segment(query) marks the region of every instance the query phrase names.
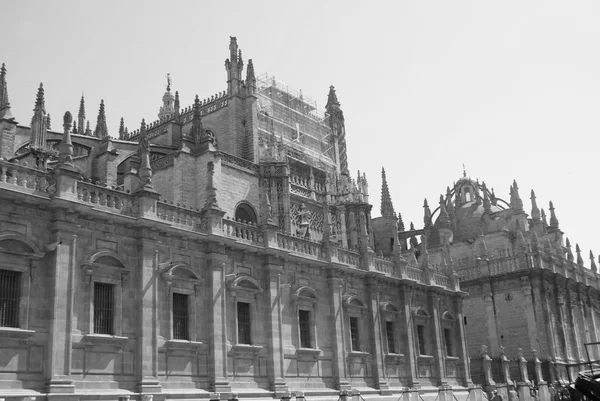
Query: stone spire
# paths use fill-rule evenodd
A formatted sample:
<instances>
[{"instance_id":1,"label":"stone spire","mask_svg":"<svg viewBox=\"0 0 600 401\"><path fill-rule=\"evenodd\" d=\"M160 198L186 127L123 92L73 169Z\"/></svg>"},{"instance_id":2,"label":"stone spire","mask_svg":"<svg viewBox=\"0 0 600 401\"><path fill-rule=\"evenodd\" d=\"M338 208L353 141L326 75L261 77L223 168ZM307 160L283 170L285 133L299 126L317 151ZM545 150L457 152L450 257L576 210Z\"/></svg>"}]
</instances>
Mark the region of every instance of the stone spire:
<instances>
[{"instance_id":1,"label":"stone spire","mask_svg":"<svg viewBox=\"0 0 600 401\"><path fill-rule=\"evenodd\" d=\"M79 129L78 133L84 135L84 134L88 135L85 132L85 127L84 129L86 116L85 111L85 105L84 96L82 95L80 102L79 110L78 115L78 121Z\"/></svg>"},{"instance_id":2,"label":"stone spire","mask_svg":"<svg viewBox=\"0 0 600 401\"><path fill-rule=\"evenodd\" d=\"M454 216L455 212L454 205L452 201L451 191L449 186L447 186L446 196L447 204L447 211L450 218L452 220Z\"/></svg>"},{"instance_id":3,"label":"stone spire","mask_svg":"<svg viewBox=\"0 0 600 401\"><path fill-rule=\"evenodd\" d=\"M547 221L546 214L543 208L540 211L541 219L544 226L544 227L548 227L548 223Z\"/></svg>"},{"instance_id":4,"label":"stone spire","mask_svg":"<svg viewBox=\"0 0 600 401\"><path fill-rule=\"evenodd\" d=\"M119 135L119 139L124 140L125 138L125 132L124 119L125 118L121 117L120 122L119 131L118 129Z\"/></svg>"},{"instance_id":5,"label":"stone spire","mask_svg":"<svg viewBox=\"0 0 600 401\"><path fill-rule=\"evenodd\" d=\"M107 124L106 121L105 108L103 99L102 98L100 105L97 121L96 127L94 131L94 136L95 136L102 139L108 136Z\"/></svg>"},{"instance_id":6,"label":"stone spire","mask_svg":"<svg viewBox=\"0 0 600 401\"><path fill-rule=\"evenodd\" d=\"M424 210L424 225L426 228L431 226L432 225L431 216L431 212L428 203L427 199L425 197L423 206Z\"/></svg>"},{"instance_id":7,"label":"stone spire","mask_svg":"<svg viewBox=\"0 0 600 401\"><path fill-rule=\"evenodd\" d=\"M74 134L77 134L78 132L77 125L76 121L73 121L73 127L71 132Z\"/></svg>"},{"instance_id":8,"label":"stone spire","mask_svg":"<svg viewBox=\"0 0 600 401\"><path fill-rule=\"evenodd\" d=\"M44 149L46 145L47 124L44 95L43 83L40 83L39 89L38 89L31 127L31 134L30 147L36 149Z\"/></svg>"},{"instance_id":9,"label":"stone spire","mask_svg":"<svg viewBox=\"0 0 600 401\"><path fill-rule=\"evenodd\" d=\"M46 126L47 130L51 130L51 120L50 113L47 113L46 117L47 123L46 121Z\"/></svg>"},{"instance_id":10,"label":"stone spire","mask_svg":"<svg viewBox=\"0 0 600 401\"><path fill-rule=\"evenodd\" d=\"M518 190L519 189L517 185L516 180L513 180L513 183L511 187L511 193L510 204L512 209L519 211L523 211L523 203L520 197Z\"/></svg>"},{"instance_id":11,"label":"stone spire","mask_svg":"<svg viewBox=\"0 0 600 401\"><path fill-rule=\"evenodd\" d=\"M576 242L576 248L575 246L577 258L577 263L579 266L583 266L584 263L581 254L581 250L578 244Z\"/></svg>"},{"instance_id":12,"label":"stone spire","mask_svg":"<svg viewBox=\"0 0 600 401\"><path fill-rule=\"evenodd\" d=\"M483 201L483 205L485 212L490 213L491 211L491 202L489 196L489 195L485 182L482 182Z\"/></svg>"},{"instance_id":13,"label":"stone spire","mask_svg":"<svg viewBox=\"0 0 600 401\"><path fill-rule=\"evenodd\" d=\"M240 90L242 86L242 77L243 63L241 51L240 49L239 51L236 37L230 37L230 42L229 46L230 52L230 57L225 62L225 66L227 73L228 94L231 96L240 94Z\"/></svg>"},{"instance_id":14,"label":"stone spire","mask_svg":"<svg viewBox=\"0 0 600 401\"><path fill-rule=\"evenodd\" d=\"M9 120L13 119L11 112L8 94L8 89L6 79L6 70L5 65L3 62L0 71L0 120L4 119Z\"/></svg>"},{"instance_id":15,"label":"stone spire","mask_svg":"<svg viewBox=\"0 0 600 401\"><path fill-rule=\"evenodd\" d=\"M200 102L197 94L195 97L193 109L192 124L190 135L193 139L194 142L198 148L201 141L203 141L204 133L200 111Z\"/></svg>"},{"instance_id":16,"label":"stone spire","mask_svg":"<svg viewBox=\"0 0 600 401\"><path fill-rule=\"evenodd\" d=\"M444 198L442 194L440 194L439 202L440 212L439 217L440 227L443 228L450 228L450 221L449 216L447 212Z\"/></svg>"},{"instance_id":17,"label":"stone spire","mask_svg":"<svg viewBox=\"0 0 600 401\"><path fill-rule=\"evenodd\" d=\"M571 262L573 262L574 258L571 248L571 244L569 238L566 238L566 244L567 252L566 250L567 256L567 260Z\"/></svg>"},{"instance_id":18,"label":"stone spire","mask_svg":"<svg viewBox=\"0 0 600 401\"><path fill-rule=\"evenodd\" d=\"M396 217L393 205L389 191L385 170L382 166L382 179L381 202L381 217Z\"/></svg>"},{"instance_id":19,"label":"stone spire","mask_svg":"<svg viewBox=\"0 0 600 401\"><path fill-rule=\"evenodd\" d=\"M331 129L335 139L337 140L336 146L338 150L339 173L343 174L347 174L348 169L347 150L345 135L345 121L343 111L341 110L334 86L330 86L327 103L325 107L328 115Z\"/></svg>"},{"instance_id":20,"label":"stone spire","mask_svg":"<svg viewBox=\"0 0 600 401\"><path fill-rule=\"evenodd\" d=\"M256 80L254 68L252 59L249 59L248 62L246 73L246 82L245 80L247 90L247 94L252 96L256 94Z\"/></svg>"},{"instance_id":21,"label":"stone spire","mask_svg":"<svg viewBox=\"0 0 600 401\"><path fill-rule=\"evenodd\" d=\"M180 100L178 91L176 91L175 94L174 109L175 113L179 114L180 110Z\"/></svg>"},{"instance_id":22,"label":"stone spire","mask_svg":"<svg viewBox=\"0 0 600 401\"><path fill-rule=\"evenodd\" d=\"M559 222L554 211L555 209L553 205L552 201L549 202L550 218L550 222L549 227L553 229L558 229L559 227Z\"/></svg>"},{"instance_id":23,"label":"stone spire","mask_svg":"<svg viewBox=\"0 0 600 401\"><path fill-rule=\"evenodd\" d=\"M139 133L139 156L141 160L141 163L139 171L139 176L141 180L143 187L147 189L151 189L152 185L151 181L152 173L149 154L150 154L149 144L147 136L145 119L142 119L141 125Z\"/></svg>"},{"instance_id":24,"label":"stone spire","mask_svg":"<svg viewBox=\"0 0 600 401\"><path fill-rule=\"evenodd\" d=\"M86 121L86 128L84 134L88 136L90 136L92 135L92 131L90 127L90 122L88 121L90 120Z\"/></svg>"},{"instance_id":25,"label":"stone spire","mask_svg":"<svg viewBox=\"0 0 600 401\"><path fill-rule=\"evenodd\" d=\"M62 141L59 146L59 152L58 159L59 165L73 167L72 162L73 151L73 147L70 134L71 124L73 120L72 114L68 111L64 114L63 123L63 128L64 128Z\"/></svg>"},{"instance_id":26,"label":"stone spire","mask_svg":"<svg viewBox=\"0 0 600 401\"><path fill-rule=\"evenodd\" d=\"M531 198L530 196L532 206L531 215L533 221L535 222L539 222L540 220L541 215L540 214L540 210L537 205L535 193L533 189L531 191Z\"/></svg>"},{"instance_id":27,"label":"stone spire","mask_svg":"<svg viewBox=\"0 0 600 401\"><path fill-rule=\"evenodd\" d=\"M595 262L594 256L592 251L590 249L589 255L590 261L590 265L592 272L596 273L597 271L597 266Z\"/></svg>"}]
</instances>

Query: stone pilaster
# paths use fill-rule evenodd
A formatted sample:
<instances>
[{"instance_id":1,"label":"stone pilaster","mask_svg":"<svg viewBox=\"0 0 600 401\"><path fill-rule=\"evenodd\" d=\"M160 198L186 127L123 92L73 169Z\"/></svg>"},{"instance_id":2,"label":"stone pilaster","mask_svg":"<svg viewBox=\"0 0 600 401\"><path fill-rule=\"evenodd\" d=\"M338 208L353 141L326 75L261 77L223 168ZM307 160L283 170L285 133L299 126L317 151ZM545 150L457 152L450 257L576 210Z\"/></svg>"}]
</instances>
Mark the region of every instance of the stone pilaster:
<instances>
[{"instance_id":1,"label":"stone pilaster","mask_svg":"<svg viewBox=\"0 0 600 401\"><path fill-rule=\"evenodd\" d=\"M73 308L73 288L77 241L70 223L71 218L59 209L56 214L53 226L53 241L61 243L54 252L53 261L50 266L51 270L49 283L51 287L50 296L51 303L49 320L50 324L48 339L46 366L47 378L46 392L51 393L73 393L75 389L70 373L71 367L72 343L71 337Z\"/></svg>"},{"instance_id":2,"label":"stone pilaster","mask_svg":"<svg viewBox=\"0 0 600 401\"><path fill-rule=\"evenodd\" d=\"M403 331L404 337L401 342L406 345L404 346L403 353L405 357L408 386L418 388L420 387L417 372L418 367L415 353L414 351L417 347L414 335L415 331L413 325L411 306L411 302L412 288L401 288L399 297L403 305L404 327L407 329Z\"/></svg>"},{"instance_id":3,"label":"stone pilaster","mask_svg":"<svg viewBox=\"0 0 600 401\"><path fill-rule=\"evenodd\" d=\"M490 342L491 352L494 353L499 351L499 338L496 319L492 289L490 283L483 283L483 297L485 312L487 333L487 337Z\"/></svg>"},{"instance_id":4,"label":"stone pilaster","mask_svg":"<svg viewBox=\"0 0 600 401\"><path fill-rule=\"evenodd\" d=\"M462 310L462 298L458 297L454 297L454 306L456 311L457 325L457 329L459 337L458 350L458 354L462 367L464 386L471 388L474 384L471 378L470 371L470 358L468 352L465 328L464 327L464 316Z\"/></svg>"},{"instance_id":5,"label":"stone pilaster","mask_svg":"<svg viewBox=\"0 0 600 401\"><path fill-rule=\"evenodd\" d=\"M385 362L384 342L382 330L383 325L382 318L380 311L380 302L379 298L380 288L375 278L370 277L367 286L369 297L369 311L371 336L373 343L371 348L373 358L372 369L372 376L381 395L392 394L386 377L385 366Z\"/></svg>"},{"instance_id":6,"label":"stone pilaster","mask_svg":"<svg viewBox=\"0 0 600 401\"><path fill-rule=\"evenodd\" d=\"M141 237L138 241L138 257L139 263L137 277L138 308L137 343L137 367L136 369L139 393L158 393L162 390L158 375L158 320L158 288L159 254L156 240L159 233L142 227Z\"/></svg>"},{"instance_id":7,"label":"stone pilaster","mask_svg":"<svg viewBox=\"0 0 600 401\"><path fill-rule=\"evenodd\" d=\"M438 386L448 386L448 382L446 378L445 363L445 358L446 356L442 339L442 330L440 322L441 317L439 312L440 296L439 294L430 292L428 295L432 313L432 325L433 333L431 333L433 336L434 354L436 361L436 368L438 372L437 378Z\"/></svg>"},{"instance_id":8,"label":"stone pilaster","mask_svg":"<svg viewBox=\"0 0 600 401\"><path fill-rule=\"evenodd\" d=\"M282 313L281 290L281 274L283 270L282 266L278 265L274 259L268 263L264 265L266 272L268 283L267 291L268 301L268 309L265 313L268 321L267 337L268 347L267 373L269 380L271 390L275 392L275 397L280 398L282 394L288 391L288 387L285 381L282 333Z\"/></svg>"},{"instance_id":9,"label":"stone pilaster","mask_svg":"<svg viewBox=\"0 0 600 401\"><path fill-rule=\"evenodd\" d=\"M207 254L207 272L208 278L207 282L208 286L207 288L210 308L209 321L209 337L212 342L212 346L210 350L208 367L211 390L220 393L227 393L231 391L231 387L227 373L227 319L226 290L225 277L227 262L227 256L222 248L215 245L211 245L215 248L211 252Z\"/></svg>"},{"instance_id":10,"label":"stone pilaster","mask_svg":"<svg viewBox=\"0 0 600 401\"><path fill-rule=\"evenodd\" d=\"M350 388L348 380L348 376L346 360L345 338L343 314L343 279L335 277L328 278L330 291L330 300L332 328L333 363L333 373L336 387L340 390L346 390Z\"/></svg>"}]
</instances>

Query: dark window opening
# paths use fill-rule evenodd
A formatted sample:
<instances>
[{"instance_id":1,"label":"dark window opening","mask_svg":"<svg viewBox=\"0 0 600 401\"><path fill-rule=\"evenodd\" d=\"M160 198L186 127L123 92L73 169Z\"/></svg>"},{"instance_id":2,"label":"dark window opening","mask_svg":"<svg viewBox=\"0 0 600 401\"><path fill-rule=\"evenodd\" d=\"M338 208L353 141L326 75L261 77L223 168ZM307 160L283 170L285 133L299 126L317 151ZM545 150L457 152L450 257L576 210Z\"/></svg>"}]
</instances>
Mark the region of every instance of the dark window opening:
<instances>
[{"instance_id":1,"label":"dark window opening","mask_svg":"<svg viewBox=\"0 0 600 401\"><path fill-rule=\"evenodd\" d=\"M252 223L256 224L257 221L256 214L250 205L245 203L240 203L236 209L235 214L235 220L241 220L248 223Z\"/></svg>"},{"instance_id":2,"label":"dark window opening","mask_svg":"<svg viewBox=\"0 0 600 401\"><path fill-rule=\"evenodd\" d=\"M427 355L426 351L425 336L425 327L422 325L417 325L417 338L419 349L419 354L422 355Z\"/></svg>"},{"instance_id":3,"label":"dark window opening","mask_svg":"<svg viewBox=\"0 0 600 401\"><path fill-rule=\"evenodd\" d=\"M350 325L351 345L351 349L354 351L360 351L360 344L359 331L358 318L356 317L350 317Z\"/></svg>"},{"instance_id":4,"label":"dark window opening","mask_svg":"<svg viewBox=\"0 0 600 401\"><path fill-rule=\"evenodd\" d=\"M394 238L390 238L390 250L393 251L394 247Z\"/></svg>"},{"instance_id":5,"label":"dark window opening","mask_svg":"<svg viewBox=\"0 0 600 401\"><path fill-rule=\"evenodd\" d=\"M94 283L94 333L99 334L103 334L114 335L113 320L114 322L114 285L105 283Z\"/></svg>"},{"instance_id":6,"label":"dark window opening","mask_svg":"<svg viewBox=\"0 0 600 401\"><path fill-rule=\"evenodd\" d=\"M394 323L390 321L386 321L386 332L388 349L388 353L396 353L395 341L394 330Z\"/></svg>"},{"instance_id":7,"label":"dark window opening","mask_svg":"<svg viewBox=\"0 0 600 401\"><path fill-rule=\"evenodd\" d=\"M238 332L238 344L251 344L251 330L250 307L250 303L238 302L237 305Z\"/></svg>"},{"instance_id":8,"label":"dark window opening","mask_svg":"<svg viewBox=\"0 0 600 401\"><path fill-rule=\"evenodd\" d=\"M188 295L176 293L173 293L173 303L172 307L173 317L173 339L180 340L189 340L189 322L188 299Z\"/></svg>"},{"instance_id":9,"label":"dark window opening","mask_svg":"<svg viewBox=\"0 0 600 401\"><path fill-rule=\"evenodd\" d=\"M449 328L444 328L444 338L446 350L446 355L449 356L453 356L452 348L452 344L451 331Z\"/></svg>"},{"instance_id":10,"label":"dark window opening","mask_svg":"<svg viewBox=\"0 0 600 401\"><path fill-rule=\"evenodd\" d=\"M0 270L0 327L8 327L19 328L19 312L20 292L21 272L6 270Z\"/></svg>"},{"instance_id":11,"label":"dark window opening","mask_svg":"<svg viewBox=\"0 0 600 401\"><path fill-rule=\"evenodd\" d=\"M299 310L299 317L300 339L300 344L301 348L312 348L311 338L310 312L305 310Z\"/></svg>"}]
</instances>

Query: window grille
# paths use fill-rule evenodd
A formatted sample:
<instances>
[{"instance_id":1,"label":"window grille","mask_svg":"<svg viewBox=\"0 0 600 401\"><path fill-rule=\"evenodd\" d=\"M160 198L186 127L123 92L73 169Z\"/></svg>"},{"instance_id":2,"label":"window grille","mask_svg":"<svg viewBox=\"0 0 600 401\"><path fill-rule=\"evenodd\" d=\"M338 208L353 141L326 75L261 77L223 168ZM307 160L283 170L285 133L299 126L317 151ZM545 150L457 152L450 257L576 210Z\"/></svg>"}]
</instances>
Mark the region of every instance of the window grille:
<instances>
[{"instance_id":1,"label":"window grille","mask_svg":"<svg viewBox=\"0 0 600 401\"><path fill-rule=\"evenodd\" d=\"M425 336L425 327L422 325L417 325L417 338L419 347L419 351L420 355L427 355L426 351Z\"/></svg>"},{"instance_id":2,"label":"window grille","mask_svg":"<svg viewBox=\"0 0 600 401\"><path fill-rule=\"evenodd\" d=\"M359 333L358 318L356 317L350 317L350 325L351 345L351 349L354 351L360 351L360 344Z\"/></svg>"},{"instance_id":3,"label":"window grille","mask_svg":"<svg viewBox=\"0 0 600 401\"><path fill-rule=\"evenodd\" d=\"M238 302L237 305L238 332L238 344L251 344L251 330L250 307L250 303Z\"/></svg>"},{"instance_id":4,"label":"window grille","mask_svg":"<svg viewBox=\"0 0 600 401\"><path fill-rule=\"evenodd\" d=\"M114 333L113 323L114 317L114 285L105 283L100 283L96 282L94 285L94 334L106 334L113 335Z\"/></svg>"},{"instance_id":5,"label":"window grille","mask_svg":"<svg viewBox=\"0 0 600 401\"><path fill-rule=\"evenodd\" d=\"M444 338L446 350L446 355L449 356L453 356L452 347L451 329L447 328L444 328Z\"/></svg>"},{"instance_id":6,"label":"window grille","mask_svg":"<svg viewBox=\"0 0 600 401\"><path fill-rule=\"evenodd\" d=\"M176 293L173 293L173 338L177 340L189 340L189 331L188 327L189 323L188 300L188 295Z\"/></svg>"},{"instance_id":7,"label":"window grille","mask_svg":"<svg viewBox=\"0 0 600 401\"><path fill-rule=\"evenodd\" d=\"M8 327L19 328L19 312L20 292L21 272L6 270L0 270L0 327Z\"/></svg>"},{"instance_id":8,"label":"window grille","mask_svg":"<svg viewBox=\"0 0 600 401\"><path fill-rule=\"evenodd\" d=\"M312 348L311 339L310 311L303 310L299 310L299 317L300 339L300 346L303 348Z\"/></svg>"},{"instance_id":9,"label":"window grille","mask_svg":"<svg viewBox=\"0 0 600 401\"><path fill-rule=\"evenodd\" d=\"M390 321L386 321L386 332L388 349L388 353L395 353L396 351L395 345L394 330L394 323Z\"/></svg>"}]
</instances>

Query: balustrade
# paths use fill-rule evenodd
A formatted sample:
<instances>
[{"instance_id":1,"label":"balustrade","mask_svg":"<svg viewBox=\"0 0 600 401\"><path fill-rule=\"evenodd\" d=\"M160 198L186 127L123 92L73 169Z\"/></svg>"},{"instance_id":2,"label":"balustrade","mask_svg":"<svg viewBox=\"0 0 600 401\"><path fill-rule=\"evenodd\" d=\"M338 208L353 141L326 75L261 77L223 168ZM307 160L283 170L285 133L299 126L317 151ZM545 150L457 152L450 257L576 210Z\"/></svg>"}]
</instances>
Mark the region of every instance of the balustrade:
<instances>
[{"instance_id":1,"label":"balustrade","mask_svg":"<svg viewBox=\"0 0 600 401\"><path fill-rule=\"evenodd\" d=\"M338 260L341 262L357 268L360 268L360 264L361 258L360 254L357 252L345 249L339 248L338 251Z\"/></svg>"},{"instance_id":2,"label":"balustrade","mask_svg":"<svg viewBox=\"0 0 600 401\"><path fill-rule=\"evenodd\" d=\"M30 189L39 194L44 194L48 196L55 193L56 189L56 182L51 173L42 171L32 168L3 160L0 160L0 182L17 187Z\"/></svg>"},{"instance_id":3,"label":"balustrade","mask_svg":"<svg viewBox=\"0 0 600 401\"><path fill-rule=\"evenodd\" d=\"M406 275L409 279L414 280L420 282L424 282L424 272L421 270L415 267L407 266L406 269Z\"/></svg>"},{"instance_id":4,"label":"balustrade","mask_svg":"<svg viewBox=\"0 0 600 401\"><path fill-rule=\"evenodd\" d=\"M228 217L229 218L223 219L223 231L225 235L230 237L234 237L238 239L248 241L258 245L262 245L263 241L262 233L260 229L256 225L247 223L240 220L232 220Z\"/></svg>"},{"instance_id":5,"label":"balustrade","mask_svg":"<svg viewBox=\"0 0 600 401\"><path fill-rule=\"evenodd\" d=\"M121 191L89 182L90 181L77 181L77 195L79 200L85 203L93 204L94 206L120 213L130 213L132 205L132 196Z\"/></svg>"},{"instance_id":6,"label":"balustrade","mask_svg":"<svg viewBox=\"0 0 600 401\"><path fill-rule=\"evenodd\" d=\"M157 204L157 218L160 220L166 221L175 225L183 226L195 231L203 231L203 220L199 211L184 207L169 204L159 201Z\"/></svg>"},{"instance_id":7,"label":"balustrade","mask_svg":"<svg viewBox=\"0 0 600 401\"><path fill-rule=\"evenodd\" d=\"M321 243L302 238L296 237L286 234L281 233L277 233L277 240L279 248L294 252L303 254L318 258L323 258L324 254Z\"/></svg>"},{"instance_id":8,"label":"balustrade","mask_svg":"<svg viewBox=\"0 0 600 401\"><path fill-rule=\"evenodd\" d=\"M396 276L395 266L394 262L386 259L376 258L374 258L374 264L376 271L390 275L395 276Z\"/></svg>"}]
</instances>

